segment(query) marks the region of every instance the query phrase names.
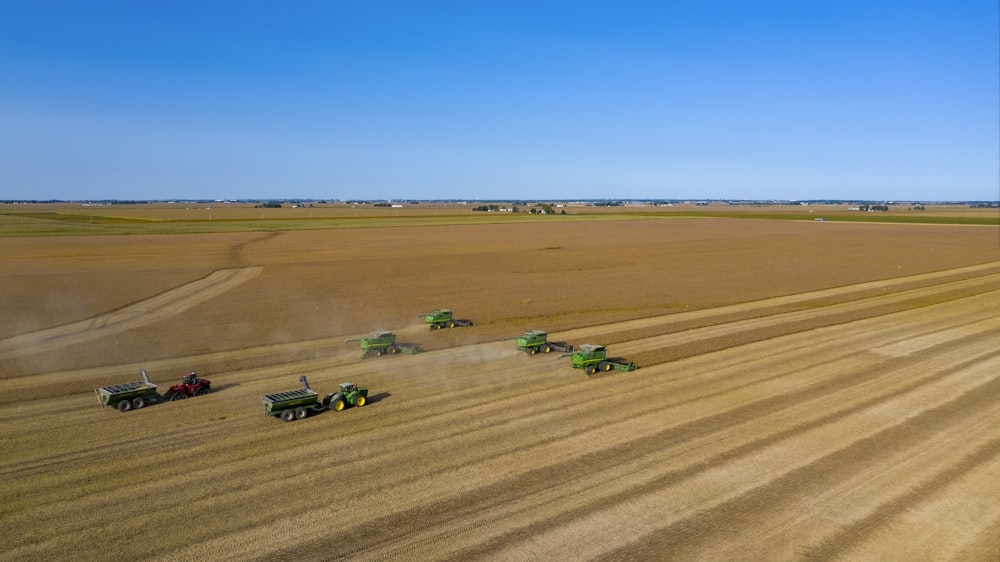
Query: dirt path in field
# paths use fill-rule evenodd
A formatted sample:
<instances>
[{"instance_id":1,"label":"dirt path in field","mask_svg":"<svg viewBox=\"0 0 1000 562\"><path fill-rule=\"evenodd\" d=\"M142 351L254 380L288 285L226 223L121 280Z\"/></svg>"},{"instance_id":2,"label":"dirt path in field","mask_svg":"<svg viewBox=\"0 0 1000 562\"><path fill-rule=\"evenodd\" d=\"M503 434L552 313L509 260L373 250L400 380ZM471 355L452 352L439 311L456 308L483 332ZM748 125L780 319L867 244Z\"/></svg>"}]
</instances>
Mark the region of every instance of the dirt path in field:
<instances>
[{"instance_id":1,"label":"dirt path in field","mask_svg":"<svg viewBox=\"0 0 1000 562\"><path fill-rule=\"evenodd\" d=\"M230 269L216 271L204 278L181 286L146 300L85 320L0 340L0 360L24 350L37 352L80 343L119 333L165 319L185 311L259 275L262 267Z\"/></svg>"},{"instance_id":2,"label":"dirt path in field","mask_svg":"<svg viewBox=\"0 0 1000 562\"><path fill-rule=\"evenodd\" d=\"M689 560L885 559L988 560L1000 551L996 531L1000 525L1000 347L1000 271L989 265L787 297L810 307L790 310L778 299L690 313L710 321L693 328L678 314L556 334L569 342L623 333L613 352L655 358L663 348L705 348L677 360L645 363L638 371L589 378L551 355L528 356L501 342L466 345L414 355L359 360L356 349L317 359L220 373L209 396L125 414L98 409L90 396L9 404L0 410L1 477L18 480L17 489L0 489L0 514L6 522L6 541L0 559L51 558L83 550L95 557L176 560L670 559ZM321 393L348 379L370 387L370 405L286 424L260 414L260 395L296 387L303 372ZM68 378L90 376L82 371L59 374Z\"/></svg>"}]
</instances>

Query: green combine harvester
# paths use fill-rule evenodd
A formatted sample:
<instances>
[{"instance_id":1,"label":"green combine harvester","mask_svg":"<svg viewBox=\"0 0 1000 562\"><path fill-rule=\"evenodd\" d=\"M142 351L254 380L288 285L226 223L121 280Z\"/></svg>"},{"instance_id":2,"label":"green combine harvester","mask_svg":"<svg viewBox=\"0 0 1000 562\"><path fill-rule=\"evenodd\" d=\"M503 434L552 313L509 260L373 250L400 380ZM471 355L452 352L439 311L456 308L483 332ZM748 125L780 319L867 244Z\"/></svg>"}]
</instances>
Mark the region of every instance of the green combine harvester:
<instances>
[{"instance_id":1,"label":"green combine harvester","mask_svg":"<svg viewBox=\"0 0 1000 562\"><path fill-rule=\"evenodd\" d=\"M521 336L504 338L502 341L516 340L516 347L532 356L538 353L549 353L553 351L566 352L572 352L574 347L563 342L558 342L548 341L547 332L540 330L529 330L524 332Z\"/></svg>"},{"instance_id":2,"label":"green combine harvester","mask_svg":"<svg viewBox=\"0 0 1000 562\"><path fill-rule=\"evenodd\" d=\"M466 327L470 327L474 325L473 321L465 319L455 319L451 310L445 309L439 309L429 313L422 313L417 315L418 319L422 317L432 330L436 330L444 328Z\"/></svg>"},{"instance_id":3,"label":"green combine harvester","mask_svg":"<svg viewBox=\"0 0 1000 562\"><path fill-rule=\"evenodd\" d=\"M328 410L335 411L341 411L350 406L363 407L367 401L368 391L367 387L359 387L349 382L340 384L338 392L330 393L320 401L318 393L312 390L305 375L301 375L300 380L305 388L265 395L263 401L265 415L279 417L286 422L304 419L311 415Z\"/></svg>"},{"instance_id":4,"label":"green combine harvester","mask_svg":"<svg viewBox=\"0 0 1000 562\"><path fill-rule=\"evenodd\" d=\"M407 344L397 343L395 334L387 331L373 331L370 337L364 338L356 338L345 340L345 343L354 342L360 342L360 347L363 353L363 357L379 357L385 354L393 355L401 353L408 354L419 354L421 350L418 344Z\"/></svg>"},{"instance_id":5,"label":"green combine harvester","mask_svg":"<svg viewBox=\"0 0 1000 562\"><path fill-rule=\"evenodd\" d=\"M607 347L590 344L582 344L580 348L572 353L561 354L559 358L570 357L573 368L583 369L589 375L593 375L599 371L606 372L613 370L625 371L627 372L637 370L636 364L621 358L615 358L607 357Z\"/></svg>"}]
</instances>

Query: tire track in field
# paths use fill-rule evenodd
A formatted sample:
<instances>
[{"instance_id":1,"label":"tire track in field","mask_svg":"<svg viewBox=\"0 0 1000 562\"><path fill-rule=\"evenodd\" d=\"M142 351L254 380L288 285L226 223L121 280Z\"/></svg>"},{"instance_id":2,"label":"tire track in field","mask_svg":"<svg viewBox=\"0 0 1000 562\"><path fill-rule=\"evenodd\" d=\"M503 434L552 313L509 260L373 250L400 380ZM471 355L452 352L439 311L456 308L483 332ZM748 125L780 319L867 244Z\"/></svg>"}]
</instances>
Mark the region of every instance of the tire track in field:
<instances>
[{"instance_id":1,"label":"tire track in field","mask_svg":"<svg viewBox=\"0 0 1000 562\"><path fill-rule=\"evenodd\" d=\"M835 482L849 479L886 456L917 450L929 439L953 426L960 426L979 417L983 412L995 406L996 396L1000 395L1000 377L996 377L965 392L961 396L922 412L902 422L855 441L803 467L794 470L737 497L653 532L637 542L611 551L599 559L617 560L629 554L667 552L677 560L691 559L711 549L720 529L747 529L765 520L768 512L787 508L788 504L831 486ZM830 542L806 552L806 557L813 559L829 559L841 554L874 528L882 524L886 517L906 511L934 491L1000 454L1000 438L996 438L958 462L946 468L902 497L891 500L871 515L837 533Z\"/></svg>"},{"instance_id":2,"label":"tire track in field","mask_svg":"<svg viewBox=\"0 0 1000 562\"><path fill-rule=\"evenodd\" d=\"M406 519L401 519L396 522L400 524L399 529L407 529L408 527ZM400 540L405 536L410 534L414 531L411 524L409 530L402 532ZM301 529L302 522L298 520L290 524L294 525L294 529ZM413 513L413 517L420 519L425 515L420 512L420 510ZM260 544L256 542L262 538L259 534L255 533L253 544ZM919 361L907 364L910 368L914 368L920 365ZM520 478L517 478L518 482L512 482L512 485L519 486L524 482L520 482ZM302 531L292 531L292 528L288 528L288 532L295 532L300 535ZM866 375L863 371L862 373L854 373L862 378ZM390 443L386 443L385 448L391 448L394 446ZM612 465L609 465L609 470L614 470L613 462ZM366 523L364 529L366 534L368 528ZM433 429L431 426L429 429L433 434ZM447 423L443 419L440 423ZM309 519L316 519L314 518L309 516ZM875 369L875 374L877 374L877 369ZM317 518L322 518L318 514ZM558 405L554 405L554 407L559 407ZM359 509L365 509L360 507L359 507ZM895 341L894 339L889 341ZM500 501L506 501L505 499ZM244 552L246 550L240 550ZM384 543L380 543L384 545Z\"/></svg>"},{"instance_id":3,"label":"tire track in field","mask_svg":"<svg viewBox=\"0 0 1000 562\"><path fill-rule=\"evenodd\" d=\"M620 465L653 453L665 447L676 446L699 436L705 437L723 431L737 423L747 423L773 411L791 406L809 398L818 399L828 394L832 386L856 384L866 379L866 374L850 373L842 376L839 384L820 384L818 388L799 390L787 395L769 398L739 409L720 412L705 419L675 427L646 438L630 441L577 457L565 463L549 465L516 477L456 498L396 513L377 521L367 521L358 528L382 548L415 533L430 532L436 527L475 517L480 513L502 508L509 503L542 494L565 475L581 478L592 473L607 470L613 471ZM337 546L321 543L316 546L332 557ZM359 551L351 550L347 552L339 551L343 556L355 556ZM920 359L912 359L910 365L919 365ZM759 442L752 449L761 447ZM516 490L513 496L508 490Z\"/></svg>"},{"instance_id":4,"label":"tire track in field","mask_svg":"<svg viewBox=\"0 0 1000 562\"><path fill-rule=\"evenodd\" d=\"M223 293L238 285L257 277L262 270L261 266L245 268L218 270L204 278L181 286L161 294L114 311L81 321L0 340L0 359L5 359L19 353L29 352L36 353L112 335L169 318Z\"/></svg>"}]
</instances>

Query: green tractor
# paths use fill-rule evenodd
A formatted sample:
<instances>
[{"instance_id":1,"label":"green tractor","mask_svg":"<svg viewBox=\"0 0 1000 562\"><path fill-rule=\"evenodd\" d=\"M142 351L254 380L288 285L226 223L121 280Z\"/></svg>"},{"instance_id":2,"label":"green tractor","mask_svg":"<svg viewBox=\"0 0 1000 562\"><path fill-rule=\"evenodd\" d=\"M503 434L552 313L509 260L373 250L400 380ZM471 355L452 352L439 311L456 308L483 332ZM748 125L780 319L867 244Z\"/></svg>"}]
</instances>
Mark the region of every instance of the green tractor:
<instances>
[{"instance_id":1,"label":"green tractor","mask_svg":"<svg viewBox=\"0 0 1000 562\"><path fill-rule=\"evenodd\" d=\"M531 355L538 353L549 353L553 351L566 352L572 352L574 347L563 342L558 342L548 341L546 332L541 330L529 330L524 332L521 336L504 338L502 341L516 340L516 344L517 348Z\"/></svg>"},{"instance_id":2,"label":"green tractor","mask_svg":"<svg viewBox=\"0 0 1000 562\"><path fill-rule=\"evenodd\" d=\"M342 412L347 406L363 407L367 401L368 389L349 382L340 384L337 392L329 394L321 400L316 392L312 390L305 375L301 375L300 380L304 388L265 395L263 399L264 413L269 416L279 417L286 422L304 419L309 416L327 410Z\"/></svg>"},{"instance_id":3,"label":"green tractor","mask_svg":"<svg viewBox=\"0 0 1000 562\"><path fill-rule=\"evenodd\" d=\"M621 358L615 358L607 357L607 348L603 346L588 344L582 344L579 349L573 352L560 355L560 358L567 357L571 357L572 367L584 370L588 375L592 375L600 371L607 372L612 370L627 371L625 372L637 370L636 364Z\"/></svg>"},{"instance_id":4,"label":"green tractor","mask_svg":"<svg viewBox=\"0 0 1000 562\"><path fill-rule=\"evenodd\" d=\"M419 345L415 344L405 344L397 343L395 334L387 331L373 331L370 337L364 338L357 338L345 340L345 343L354 342L360 342L360 347L363 353L363 358L371 356L375 357L379 357L385 354L393 355L401 353L410 354L415 354L421 351Z\"/></svg>"},{"instance_id":5,"label":"green tractor","mask_svg":"<svg viewBox=\"0 0 1000 562\"><path fill-rule=\"evenodd\" d=\"M418 318L424 318L430 329L435 330L444 328L465 327L469 327L473 326L473 321L465 319L455 319L451 310L445 309L439 309L429 313L422 313L417 315Z\"/></svg>"}]
</instances>

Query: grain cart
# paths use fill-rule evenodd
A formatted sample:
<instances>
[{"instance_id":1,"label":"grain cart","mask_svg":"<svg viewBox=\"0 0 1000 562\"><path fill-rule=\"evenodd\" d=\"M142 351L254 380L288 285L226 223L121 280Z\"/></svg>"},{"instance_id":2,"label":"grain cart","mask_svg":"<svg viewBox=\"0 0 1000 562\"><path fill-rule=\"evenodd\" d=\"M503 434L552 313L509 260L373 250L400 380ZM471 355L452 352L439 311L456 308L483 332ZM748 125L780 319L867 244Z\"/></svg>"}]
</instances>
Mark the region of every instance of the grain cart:
<instances>
[{"instance_id":1,"label":"grain cart","mask_svg":"<svg viewBox=\"0 0 1000 562\"><path fill-rule=\"evenodd\" d=\"M352 383L341 383L339 391L329 394L320 401L319 394L312 390L305 375L299 378L305 388L271 394L263 396L264 414L270 416L279 417L286 422L303 419L312 414L319 413L325 410L341 411L349 405L363 407L367 400L368 389L364 387L358 387Z\"/></svg>"},{"instance_id":2,"label":"grain cart","mask_svg":"<svg viewBox=\"0 0 1000 562\"><path fill-rule=\"evenodd\" d=\"M157 386L149 380L146 370L142 368L139 372L143 380L141 381L112 385L95 389L101 407L110 406L115 407L123 413L134 409L140 409L149 404L158 402L161 398L157 391Z\"/></svg>"},{"instance_id":3,"label":"grain cart","mask_svg":"<svg viewBox=\"0 0 1000 562\"><path fill-rule=\"evenodd\" d=\"M373 356L378 357L384 354L389 354L391 355L400 353L411 354L415 354L421 351L419 345L415 344L407 344L397 343L395 334L387 331L373 331L370 337L366 338L357 338L345 340L345 343L354 342L360 342L360 346L363 353L363 357Z\"/></svg>"},{"instance_id":4,"label":"grain cart","mask_svg":"<svg viewBox=\"0 0 1000 562\"><path fill-rule=\"evenodd\" d=\"M505 338L501 341L516 340L516 344L517 348L528 353L530 356L540 352L545 353L550 353L551 351L570 352L574 350L573 346L569 345L564 342L555 342L547 340L547 332L540 330L527 330L522 336Z\"/></svg>"},{"instance_id":5,"label":"grain cart","mask_svg":"<svg viewBox=\"0 0 1000 562\"><path fill-rule=\"evenodd\" d=\"M438 309L431 313L423 314L417 314L418 318L423 317L430 329L436 329L460 327L469 327L473 326L473 321L465 319L455 319L451 310L445 309Z\"/></svg>"},{"instance_id":6,"label":"grain cart","mask_svg":"<svg viewBox=\"0 0 1000 562\"><path fill-rule=\"evenodd\" d=\"M572 367L582 369L589 375L591 375L599 371L607 372L613 369L623 371L635 371L637 367L634 362L630 362L621 358L613 358L607 357L607 350L605 346L601 346L589 344L582 344L580 348L572 353L561 354L560 358L567 357L571 357Z\"/></svg>"}]
</instances>

